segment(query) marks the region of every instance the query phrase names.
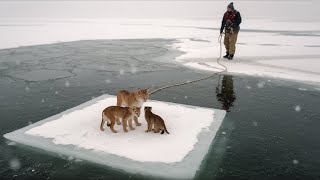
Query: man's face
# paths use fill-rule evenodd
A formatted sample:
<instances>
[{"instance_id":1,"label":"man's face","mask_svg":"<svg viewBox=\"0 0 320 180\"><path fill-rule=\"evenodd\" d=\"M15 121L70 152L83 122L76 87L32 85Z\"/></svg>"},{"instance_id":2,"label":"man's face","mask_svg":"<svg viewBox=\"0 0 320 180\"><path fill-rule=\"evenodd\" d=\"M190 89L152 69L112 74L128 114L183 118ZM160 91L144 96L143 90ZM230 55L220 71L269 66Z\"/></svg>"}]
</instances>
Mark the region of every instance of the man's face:
<instances>
[{"instance_id":1,"label":"man's face","mask_svg":"<svg viewBox=\"0 0 320 180\"><path fill-rule=\"evenodd\" d=\"M233 10L231 8L227 8L227 11L230 12Z\"/></svg>"}]
</instances>

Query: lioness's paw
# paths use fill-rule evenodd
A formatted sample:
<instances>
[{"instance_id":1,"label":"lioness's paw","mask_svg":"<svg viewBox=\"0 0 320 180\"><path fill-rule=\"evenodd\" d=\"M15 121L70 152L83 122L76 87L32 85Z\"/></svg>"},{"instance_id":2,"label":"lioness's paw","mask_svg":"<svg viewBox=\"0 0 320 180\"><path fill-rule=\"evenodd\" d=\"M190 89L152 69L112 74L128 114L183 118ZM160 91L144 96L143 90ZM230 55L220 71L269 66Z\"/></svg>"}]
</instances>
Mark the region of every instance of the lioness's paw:
<instances>
[{"instance_id":1,"label":"lioness's paw","mask_svg":"<svg viewBox=\"0 0 320 180\"><path fill-rule=\"evenodd\" d=\"M141 126L143 124L140 123L136 123L136 126Z\"/></svg>"}]
</instances>

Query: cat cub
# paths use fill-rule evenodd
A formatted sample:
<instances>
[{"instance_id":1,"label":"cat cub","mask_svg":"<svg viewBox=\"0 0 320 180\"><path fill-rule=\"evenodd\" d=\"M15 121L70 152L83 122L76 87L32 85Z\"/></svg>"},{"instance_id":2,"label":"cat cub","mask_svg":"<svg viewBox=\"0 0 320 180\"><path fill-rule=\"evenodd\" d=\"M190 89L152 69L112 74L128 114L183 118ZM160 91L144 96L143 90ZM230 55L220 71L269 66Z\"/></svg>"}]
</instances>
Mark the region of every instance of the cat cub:
<instances>
[{"instance_id":1,"label":"cat cub","mask_svg":"<svg viewBox=\"0 0 320 180\"><path fill-rule=\"evenodd\" d=\"M154 133L159 133L160 130L162 135L165 131L168 135L169 133L166 128L164 121L161 117L151 112L152 108L153 107L146 107L144 108L145 114L145 118L147 122L148 126L148 129L145 131L148 132L153 130Z\"/></svg>"},{"instance_id":2,"label":"cat cub","mask_svg":"<svg viewBox=\"0 0 320 180\"><path fill-rule=\"evenodd\" d=\"M140 108L136 107L124 107L114 106L110 106L106 108L105 108L102 113L102 120L100 128L101 131L105 131L104 130L103 126L107 120L107 126L110 126L110 128L113 133L117 133L118 132L114 129L115 121L121 119L122 121L123 128L124 132L128 132L127 128L127 124L128 120L132 119L132 117L139 117L140 115ZM135 130L134 129L132 126L132 121L129 121L129 127L131 130Z\"/></svg>"}]
</instances>

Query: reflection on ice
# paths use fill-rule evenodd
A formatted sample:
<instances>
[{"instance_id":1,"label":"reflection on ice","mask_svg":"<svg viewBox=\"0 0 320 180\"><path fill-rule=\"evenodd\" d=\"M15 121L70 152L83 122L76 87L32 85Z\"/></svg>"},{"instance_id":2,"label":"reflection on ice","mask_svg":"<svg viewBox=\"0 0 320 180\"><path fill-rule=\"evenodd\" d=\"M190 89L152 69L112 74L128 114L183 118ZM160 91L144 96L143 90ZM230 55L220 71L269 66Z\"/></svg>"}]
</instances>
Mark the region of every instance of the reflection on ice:
<instances>
[{"instance_id":1,"label":"reflection on ice","mask_svg":"<svg viewBox=\"0 0 320 180\"><path fill-rule=\"evenodd\" d=\"M229 112L231 107L233 107L233 104L236 99L236 98L234 90L233 81L232 76L228 75L223 75L223 78L221 86L220 83L220 79L218 85L216 88L216 95L218 100L222 105L222 109L227 110L225 111Z\"/></svg>"}]
</instances>

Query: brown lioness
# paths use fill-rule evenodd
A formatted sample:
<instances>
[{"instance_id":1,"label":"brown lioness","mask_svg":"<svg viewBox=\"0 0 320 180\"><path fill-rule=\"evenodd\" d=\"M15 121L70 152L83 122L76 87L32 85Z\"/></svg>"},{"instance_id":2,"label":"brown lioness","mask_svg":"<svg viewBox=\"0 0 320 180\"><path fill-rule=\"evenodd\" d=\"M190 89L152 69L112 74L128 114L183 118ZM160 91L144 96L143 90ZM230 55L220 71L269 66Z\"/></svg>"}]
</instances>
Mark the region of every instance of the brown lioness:
<instances>
[{"instance_id":1,"label":"brown lioness","mask_svg":"<svg viewBox=\"0 0 320 180\"><path fill-rule=\"evenodd\" d=\"M147 107L147 105L144 109L145 113L145 118L147 122L148 126L148 129L145 131L148 132L153 130L155 134L156 133L159 133L160 130L162 135L165 131L168 135L169 133L166 128L164 121L161 117L151 112L152 108L153 107ZM152 126L154 126L154 127L152 130Z\"/></svg>"},{"instance_id":2,"label":"brown lioness","mask_svg":"<svg viewBox=\"0 0 320 180\"><path fill-rule=\"evenodd\" d=\"M106 108L105 108L102 113L102 120L100 128L101 131L105 131L104 130L103 126L107 120L107 126L110 126L110 128L113 133L117 133L117 132L114 128L115 123L116 119L122 119L123 128L124 132L128 132L127 127L127 123L129 119L132 119L132 116L137 117L141 116L140 115L140 108L134 107L122 107L114 106L110 106ZM131 130L135 130L134 129L132 126L132 121L129 121L129 127Z\"/></svg>"},{"instance_id":3,"label":"brown lioness","mask_svg":"<svg viewBox=\"0 0 320 180\"><path fill-rule=\"evenodd\" d=\"M117 93L117 106L121 106L124 105L124 107L141 107L143 103L147 101L149 97L148 89L138 89L138 90L134 92L130 92L125 90L122 90ZM138 118L135 116L134 115L134 119L136 126L141 126L141 123L138 122ZM122 123L118 120L117 119L117 124L119 125ZM132 120L133 119L129 120L132 121Z\"/></svg>"}]
</instances>

